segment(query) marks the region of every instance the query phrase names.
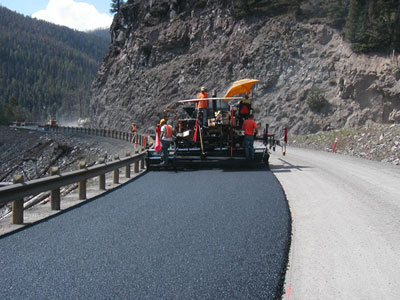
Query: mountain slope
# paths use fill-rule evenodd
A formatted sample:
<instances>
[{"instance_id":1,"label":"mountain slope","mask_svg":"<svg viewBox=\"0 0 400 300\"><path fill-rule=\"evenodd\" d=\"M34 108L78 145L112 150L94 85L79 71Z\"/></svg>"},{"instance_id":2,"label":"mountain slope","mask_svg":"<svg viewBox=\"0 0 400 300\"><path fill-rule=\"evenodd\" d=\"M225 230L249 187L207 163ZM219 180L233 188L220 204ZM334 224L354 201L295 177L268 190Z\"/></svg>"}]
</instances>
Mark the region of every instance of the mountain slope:
<instances>
[{"instance_id":1,"label":"mountain slope","mask_svg":"<svg viewBox=\"0 0 400 300\"><path fill-rule=\"evenodd\" d=\"M286 126L293 133L315 132L325 128L356 127L371 122L384 123L400 119L400 69L396 55L380 54L357 54L352 49L352 45L344 38L342 29L346 18L329 19L327 15L337 1L304 0L300 1L254 1L190 1L168 0L148 2L136 0L128 2L115 17L111 30L112 43L93 84L91 103L92 120L95 125L102 127L128 128L131 121L135 121L140 128L152 130L166 108L180 108L176 101L194 97L201 86L206 86L211 93L215 90L220 97L234 81L245 78L255 78L261 81L255 85L253 97L256 118L260 125L269 124L272 131L278 132Z\"/></svg>"},{"instance_id":2,"label":"mountain slope","mask_svg":"<svg viewBox=\"0 0 400 300\"><path fill-rule=\"evenodd\" d=\"M36 121L40 121L63 116L67 118L76 117L80 110L88 100L91 83L109 44L109 40L101 36L77 31L20 15L0 6L0 103L3 113L0 117L1 121L6 122L12 117L26 117ZM23 112L19 115L14 113L19 111Z\"/></svg>"}]
</instances>

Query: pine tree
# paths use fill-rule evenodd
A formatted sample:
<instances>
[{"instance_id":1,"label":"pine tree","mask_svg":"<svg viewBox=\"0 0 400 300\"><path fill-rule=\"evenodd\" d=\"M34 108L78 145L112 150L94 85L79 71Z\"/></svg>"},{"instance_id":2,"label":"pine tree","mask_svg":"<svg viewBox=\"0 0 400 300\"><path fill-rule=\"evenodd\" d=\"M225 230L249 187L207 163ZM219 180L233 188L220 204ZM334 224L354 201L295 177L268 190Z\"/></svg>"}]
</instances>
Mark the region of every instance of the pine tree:
<instances>
[{"instance_id":1,"label":"pine tree","mask_svg":"<svg viewBox=\"0 0 400 300\"><path fill-rule=\"evenodd\" d=\"M333 20L339 22L344 22L347 15L348 14L349 0L328 0L328 4L327 2L328 8L328 17Z\"/></svg>"},{"instance_id":2,"label":"pine tree","mask_svg":"<svg viewBox=\"0 0 400 300\"><path fill-rule=\"evenodd\" d=\"M121 7L124 3L124 1L122 0L112 0L111 3L111 7L110 12L113 13L119 13Z\"/></svg>"},{"instance_id":3,"label":"pine tree","mask_svg":"<svg viewBox=\"0 0 400 300\"><path fill-rule=\"evenodd\" d=\"M366 42L366 27L367 21L366 0L350 0L349 11L346 21L346 35L348 39L352 44L354 51L359 52L365 52L367 48Z\"/></svg>"}]
</instances>

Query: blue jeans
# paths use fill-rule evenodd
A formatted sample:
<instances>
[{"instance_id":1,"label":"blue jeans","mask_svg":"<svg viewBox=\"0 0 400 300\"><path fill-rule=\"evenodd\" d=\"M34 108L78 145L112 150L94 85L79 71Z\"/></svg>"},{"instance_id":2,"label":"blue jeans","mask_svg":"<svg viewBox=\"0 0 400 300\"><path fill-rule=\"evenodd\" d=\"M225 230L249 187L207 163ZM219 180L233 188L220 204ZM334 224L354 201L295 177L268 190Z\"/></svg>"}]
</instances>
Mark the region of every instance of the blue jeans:
<instances>
[{"instance_id":1,"label":"blue jeans","mask_svg":"<svg viewBox=\"0 0 400 300\"><path fill-rule=\"evenodd\" d=\"M254 160L254 135L245 135L244 138L244 144L246 159L249 160L251 155L251 160Z\"/></svg>"},{"instance_id":2,"label":"blue jeans","mask_svg":"<svg viewBox=\"0 0 400 300\"><path fill-rule=\"evenodd\" d=\"M161 142L162 146L162 149L164 157L163 159L165 164L168 164L168 159L169 153L168 149L169 149L171 143L170 141L166 141L162 140Z\"/></svg>"},{"instance_id":3,"label":"blue jeans","mask_svg":"<svg viewBox=\"0 0 400 300\"><path fill-rule=\"evenodd\" d=\"M199 108L199 111L202 112L202 120L199 121L203 122L201 124L202 126L206 126L208 125L207 122L207 115L208 109L206 108Z\"/></svg>"}]
</instances>

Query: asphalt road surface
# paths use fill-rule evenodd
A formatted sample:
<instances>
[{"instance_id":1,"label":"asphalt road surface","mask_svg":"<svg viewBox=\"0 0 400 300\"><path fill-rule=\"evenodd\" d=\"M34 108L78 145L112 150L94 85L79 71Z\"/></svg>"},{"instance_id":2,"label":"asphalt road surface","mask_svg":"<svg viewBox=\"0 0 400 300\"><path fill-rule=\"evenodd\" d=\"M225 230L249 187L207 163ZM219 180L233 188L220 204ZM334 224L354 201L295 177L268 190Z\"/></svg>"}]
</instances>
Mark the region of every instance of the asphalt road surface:
<instances>
[{"instance_id":1,"label":"asphalt road surface","mask_svg":"<svg viewBox=\"0 0 400 300\"><path fill-rule=\"evenodd\" d=\"M285 191L293 218L292 230L293 232L291 250L286 281L286 294L284 299L296 300L331 299L362 300L375 299L396 300L400 298L400 168L389 164L354 158L331 153L289 148L286 157L277 152L271 159L271 169L280 181Z\"/></svg>"},{"instance_id":2,"label":"asphalt road surface","mask_svg":"<svg viewBox=\"0 0 400 300\"><path fill-rule=\"evenodd\" d=\"M113 191L55 217L0 239L0 299L223 299L279 299L285 274L290 236L291 219L286 199L279 183L270 171L201 170L180 172L150 172Z\"/></svg>"}]
</instances>

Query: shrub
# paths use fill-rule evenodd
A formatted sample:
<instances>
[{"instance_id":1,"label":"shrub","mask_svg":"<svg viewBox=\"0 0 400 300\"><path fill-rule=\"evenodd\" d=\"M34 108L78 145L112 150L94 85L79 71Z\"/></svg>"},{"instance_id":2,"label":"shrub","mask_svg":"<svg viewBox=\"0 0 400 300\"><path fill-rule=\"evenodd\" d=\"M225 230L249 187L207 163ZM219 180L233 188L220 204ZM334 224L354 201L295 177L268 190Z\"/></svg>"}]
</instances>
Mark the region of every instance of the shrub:
<instances>
[{"instance_id":1,"label":"shrub","mask_svg":"<svg viewBox=\"0 0 400 300\"><path fill-rule=\"evenodd\" d=\"M321 89L318 87L314 85L308 92L308 94L306 100L307 105L309 106L311 110L319 112L326 106L327 106L328 102L325 98Z\"/></svg>"}]
</instances>

